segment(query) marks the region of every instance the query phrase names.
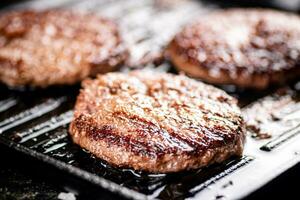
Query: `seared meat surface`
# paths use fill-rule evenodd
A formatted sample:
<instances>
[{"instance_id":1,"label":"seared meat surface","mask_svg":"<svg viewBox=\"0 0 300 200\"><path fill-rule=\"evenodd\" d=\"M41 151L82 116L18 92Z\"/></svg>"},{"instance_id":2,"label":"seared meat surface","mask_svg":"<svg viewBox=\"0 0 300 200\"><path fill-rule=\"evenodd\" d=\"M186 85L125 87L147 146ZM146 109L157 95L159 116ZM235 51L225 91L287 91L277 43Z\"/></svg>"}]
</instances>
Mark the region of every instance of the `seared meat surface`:
<instances>
[{"instance_id":1,"label":"seared meat surface","mask_svg":"<svg viewBox=\"0 0 300 200\"><path fill-rule=\"evenodd\" d=\"M15 11L1 14L0 19L0 81L10 86L14 87L27 85L41 87L46 87L50 85L65 84L73 84L80 81L86 77L98 73L102 73L114 70L117 66L123 63L127 54L122 44L117 28L116 24L109 20L89 14L76 13L69 11L54 10L50 11Z\"/></svg>"},{"instance_id":2,"label":"seared meat surface","mask_svg":"<svg viewBox=\"0 0 300 200\"><path fill-rule=\"evenodd\" d=\"M245 125L235 99L218 89L186 77L182 75L176 75L147 71L133 71L128 74L116 73L109 73L105 75L98 75L97 79L83 81L83 88L78 96L75 108L74 118L70 126L70 134L75 143L88 150L96 156L116 166L123 167L130 167L136 170L143 170L153 172L172 172L197 168L225 160L234 155L241 156L245 137Z\"/></svg>"},{"instance_id":3,"label":"seared meat surface","mask_svg":"<svg viewBox=\"0 0 300 200\"><path fill-rule=\"evenodd\" d=\"M182 32L178 33L169 45L167 51L172 61L178 69L185 72L189 75L206 81L210 83L221 84L233 84L239 87L248 88L264 89L273 84L281 84L291 79L300 78L300 18L296 15L276 11L260 9L231 9L223 11L218 11L200 18L198 21L184 28Z\"/></svg>"}]
</instances>

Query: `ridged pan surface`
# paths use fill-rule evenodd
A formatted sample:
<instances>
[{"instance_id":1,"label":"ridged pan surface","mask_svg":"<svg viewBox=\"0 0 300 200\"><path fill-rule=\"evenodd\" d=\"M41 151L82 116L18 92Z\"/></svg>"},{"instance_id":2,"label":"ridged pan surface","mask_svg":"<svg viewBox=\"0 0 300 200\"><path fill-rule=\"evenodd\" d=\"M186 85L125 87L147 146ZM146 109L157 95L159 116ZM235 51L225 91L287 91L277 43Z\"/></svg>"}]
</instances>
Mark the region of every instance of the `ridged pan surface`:
<instances>
[{"instance_id":1,"label":"ridged pan surface","mask_svg":"<svg viewBox=\"0 0 300 200\"><path fill-rule=\"evenodd\" d=\"M280 89L271 89L265 92L245 91L239 91L231 86L221 87L232 95L237 97L249 124L249 132L245 149L245 155L241 158L234 158L224 163L192 171L168 174L150 174L129 169L118 169L101 160L95 158L89 153L72 143L68 133L68 127L73 115L73 108L80 86L56 87L45 89L38 89L22 88L13 90L0 85L0 143L50 164L81 179L87 180L94 184L129 198L140 199L152 199L217 198L241 198L254 191L300 161L300 148L296 145L300 143L299 131L300 122L299 113L300 108L299 97L300 84L295 83ZM100 1L95 0L87 1L56 1L34 0L12 6L8 9L17 9L32 8L36 9L57 8L63 8L95 12L113 18L118 21L124 34L125 40L133 56L127 64L133 68L138 68L143 64L153 70L175 72L172 66L162 60L162 49L180 28L194 17L216 8L197 1L152 1L148 0L136 1L132 0L126 1L117 0L113 1ZM164 29L165 23L171 28ZM124 73L128 70L124 68Z\"/></svg>"}]
</instances>

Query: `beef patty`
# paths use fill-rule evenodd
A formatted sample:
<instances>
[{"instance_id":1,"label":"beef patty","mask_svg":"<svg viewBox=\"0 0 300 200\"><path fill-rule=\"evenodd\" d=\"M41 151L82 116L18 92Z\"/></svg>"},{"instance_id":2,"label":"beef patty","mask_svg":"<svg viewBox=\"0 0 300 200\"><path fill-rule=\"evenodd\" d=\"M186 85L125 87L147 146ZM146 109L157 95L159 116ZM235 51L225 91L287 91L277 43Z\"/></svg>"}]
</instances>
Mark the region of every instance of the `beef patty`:
<instances>
[{"instance_id":1,"label":"beef patty","mask_svg":"<svg viewBox=\"0 0 300 200\"><path fill-rule=\"evenodd\" d=\"M194 23L185 27L182 32L178 33L169 45L167 51L172 61L178 69L185 72L189 75L215 84L233 84L239 87L248 88L264 89L273 84L278 84L286 82L288 80L300 77L300 18L296 15L276 11L260 9L230 9L223 11L218 11L201 18Z\"/></svg>"},{"instance_id":2,"label":"beef patty","mask_svg":"<svg viewBox=\"0 0 300 200\"><path fill-rule=\"evenodd\" d=\"M172 172L197 168L214 163L219 163L234 155L241 156L245 137L245 131L244 122L235 99L218 89L186 77L187 76L145 71L135 71L128 74L116 73L109 73L105 75L98 75L97 79L83 81L83 86L76 103L74 117L69 129L73 141L89 151L96 156L116 166L123 167L129 167L139 170L154 172Z\"/></svg>"},{"instance_id":3,"label":"beef patty","mask_svg":"<svg viewBox=\"0 0 300 200\"><path fill-rule=\"evenodd\" d=\"M122 44L117 28L116 24L109 20L89 14L82 14L69 11L55 10L50 11L15 11L1 14L0 19L0 81L14 87L27 85L32 86L45 87L50 85L65 84L72 84L80 81L87 76L114 70L119 65L123 62L127 54Z\"/></svg>"}]
</instances>

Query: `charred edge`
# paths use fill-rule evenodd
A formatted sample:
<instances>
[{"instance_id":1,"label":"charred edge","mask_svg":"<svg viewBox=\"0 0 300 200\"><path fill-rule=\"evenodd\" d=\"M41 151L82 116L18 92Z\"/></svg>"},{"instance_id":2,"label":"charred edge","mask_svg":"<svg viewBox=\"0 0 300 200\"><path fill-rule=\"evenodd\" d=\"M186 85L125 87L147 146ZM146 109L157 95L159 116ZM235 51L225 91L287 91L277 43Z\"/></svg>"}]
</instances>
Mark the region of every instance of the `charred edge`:
<instances>
[{"instance_id":1,"label":"charred edge","mask_svg":"<svg viewBox=\"0 0 300 200\"><path fill-rule=\"evenodd\" d=\"M270 141L261 147L260 146L260 150L266 151L270 152L271 151L277 147L290 139L294 137L300 133L300 124L297 125L297 126L289 130L284 132L274 139Z\"/></svg>"}]
</instances>

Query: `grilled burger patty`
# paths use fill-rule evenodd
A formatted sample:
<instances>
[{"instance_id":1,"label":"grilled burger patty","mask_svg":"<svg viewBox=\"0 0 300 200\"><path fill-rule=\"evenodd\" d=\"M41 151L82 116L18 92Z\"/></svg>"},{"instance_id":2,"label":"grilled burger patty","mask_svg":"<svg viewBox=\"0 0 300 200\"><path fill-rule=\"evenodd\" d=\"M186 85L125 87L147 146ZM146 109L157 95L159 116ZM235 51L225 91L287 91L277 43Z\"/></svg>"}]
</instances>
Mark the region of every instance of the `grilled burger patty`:
<instances>
[{"instance_id":1,"label":"grilled burger patty","mask_svg":"<svg viewBox=\"0 0 300 200\"><path fill-rule=\"evenodd\" d=\"M278 84L294 78L300 78L300 18L295 15L276 11L260 9L230 9L223 11L218 11L209 15L202 17L195 23L184 28L182 32L178 33L169 45L167 51L172 61L178 69L185 72L191 76L204 80L210 83L221 84L233 84L240 87L263 89L273 84Z\"/></svg>"},{"instance_id":2,"label":"grilled burger patty","mask_svg":"<svg viewBox=\"0 0 300 200\"><path fill-rule=\"evenodd\" d=\"M85 14L74 13L70 11L54 10L50 11L17 11L5 13L0 16L0 81L10 86L22 86L26 85L42 87L59 84L72 84L77 82L90 75L107 72L113 70L124 61L127 54L122 44L116 25L112 21L91 15Z\"/></svg>"},{"instance_id":3,"label":"grilled burger patty","mask_svg":"<svg viewBox=\"0 0 300 200\"><path fill-rule=\"evenodd\" d=\"M129 167L139 170L154 172L172 172L197 168L225 160L234 155L241 156L245 137L245 129L243 120L235 99L218 89L186 77L187 76L145 71L135 71L128 74L116 73L109 73L105 75L100 75L94 80L85 80L76 103L74 117L69 129L73 141L89 151L96 156L114 165L122 167Z\"/></svg>"}]
</instances>

